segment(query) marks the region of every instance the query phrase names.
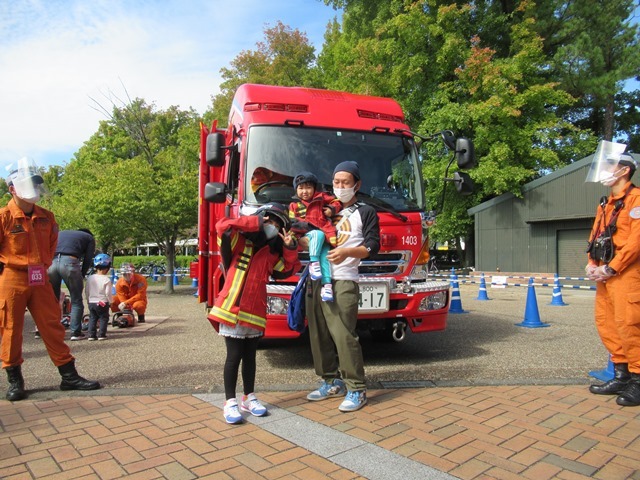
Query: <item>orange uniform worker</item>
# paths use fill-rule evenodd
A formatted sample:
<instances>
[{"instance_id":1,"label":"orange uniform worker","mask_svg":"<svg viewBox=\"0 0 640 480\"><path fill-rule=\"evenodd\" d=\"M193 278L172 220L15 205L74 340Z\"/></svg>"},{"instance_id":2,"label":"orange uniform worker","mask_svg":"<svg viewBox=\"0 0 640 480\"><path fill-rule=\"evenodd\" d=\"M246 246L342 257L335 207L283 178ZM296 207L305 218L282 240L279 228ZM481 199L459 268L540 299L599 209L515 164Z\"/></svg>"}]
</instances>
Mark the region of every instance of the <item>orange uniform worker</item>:
<instances>
[{"instance_id":1,"label":"orange uniform worker","mask_svg":"<svg viewBox=\"0 0 640 480\"><path fill-rule=\"evenodd\" d=\"M134 310L138 317L138 323L145 323L145 314L147 306L147 289L148 285L145 277L139 274L135 273L135 266L130 263L123 263L120 270L122 276L116 283L116 293L111 304L111 311L116 312L127 310Z\"/></svg>"},{"instance_id":2,"label":"orange uniform worker","mask_svg":"<svg viewBox=\"0 0 640 480\"><path fill-rule=\"evenodd\" d=\"M595 322L602 341L609 352L614 366L614 378L603 384L590 386L591 393L603 395L618 395L616 402L622 406L640 406L640 189L629 182L639 163L630 155L615 155L607 154L608 165L613 165L612 158L619 160L608 170L598 174L599 181L610 188L610 196L602 200L591 232L588 264L585 270L589 278L596 281Z\"/></svg>"},{"instance_id":3,"label":"orange uniform worker","mask_svg":"<svg viewBox=\"0 0 640 480\"><path fill-rule=\"evenodd\" d=\"M64 390L92 390L100 388L100 384L80 377L75 368L75 360L64 340L65 330L60 321L60 307L48 278L47 269L51 265L58 237L58 227L53 213L36 205L40 197L43 180L32 160L22 158L15 169L11 168L7 183L12 197L7 206L0 209L0 290L2 294L0 301L0 355L3 367L7 372L9 387L6 396L7 400L15 401L27 398L21 366L24 361L22 351L25 308L31 313L52 362L57 366L62 377L60 388Z\"/></svg>"}]
</instances>

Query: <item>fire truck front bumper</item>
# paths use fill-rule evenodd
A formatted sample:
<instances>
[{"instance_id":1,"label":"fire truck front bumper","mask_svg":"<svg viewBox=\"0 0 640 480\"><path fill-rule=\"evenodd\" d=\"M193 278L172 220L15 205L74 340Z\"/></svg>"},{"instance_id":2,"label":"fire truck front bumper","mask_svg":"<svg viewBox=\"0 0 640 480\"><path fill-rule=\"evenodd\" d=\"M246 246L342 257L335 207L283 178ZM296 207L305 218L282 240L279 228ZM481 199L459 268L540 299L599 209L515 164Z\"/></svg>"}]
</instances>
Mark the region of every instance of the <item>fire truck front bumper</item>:
<instances>
[{"instance_id":1,"label":"fire truck front bumper","mask_svg":"<svg viewBox=\"0 0 640 480\"><path fill-rule=\"evenodd\" d=\"M450 286L448 282L437 280L414 282L407 280L399 284L394 278L364 278L360 279L360 308L358 316L358 328L374 330L394 328L403 330L407 328L414 333L444 330L446 326L450 296ZM294 288L294 285L268 284L267 289L267 326L265 338L297 338L299 333L289 329L286 317L289 299Z\"/></svg>"}]
</instances>

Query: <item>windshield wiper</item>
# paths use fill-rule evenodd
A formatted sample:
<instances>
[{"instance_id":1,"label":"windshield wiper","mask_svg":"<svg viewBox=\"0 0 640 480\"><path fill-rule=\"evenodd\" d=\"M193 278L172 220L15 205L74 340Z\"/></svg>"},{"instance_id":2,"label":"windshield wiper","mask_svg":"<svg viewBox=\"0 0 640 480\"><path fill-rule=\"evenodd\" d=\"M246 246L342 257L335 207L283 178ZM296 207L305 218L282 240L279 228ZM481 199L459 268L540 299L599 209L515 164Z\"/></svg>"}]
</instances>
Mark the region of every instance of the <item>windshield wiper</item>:
<instances>
[{"instance_id":1,"label":"windshield wiper","mask_svg":"<svg viewBox=\"0 0 640 480\"><path fill-rule=\"evenodd\" d=\"M378 209L391 214L396 218L397 218L404 222L408 222L408 217L400 213L396 210L390 205L377 198L375 199L369 195L365 193L357 192L357 196L360 200L360 197L364 197L369 201L364 201Z\"/></svg>"}]
</instances>

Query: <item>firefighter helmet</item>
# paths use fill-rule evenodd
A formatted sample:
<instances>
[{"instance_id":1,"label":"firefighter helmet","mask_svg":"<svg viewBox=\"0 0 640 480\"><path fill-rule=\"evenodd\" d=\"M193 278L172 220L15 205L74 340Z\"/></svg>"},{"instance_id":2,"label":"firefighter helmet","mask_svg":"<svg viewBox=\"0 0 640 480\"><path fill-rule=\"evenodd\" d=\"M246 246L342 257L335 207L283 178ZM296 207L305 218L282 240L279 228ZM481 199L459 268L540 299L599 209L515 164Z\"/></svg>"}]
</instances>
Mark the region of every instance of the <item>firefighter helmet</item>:
<instances>
[{"instance_id":1,"label":"firefighter helmet","mask_svg":"<svg viewBox=\"0 0 640 480\"><path fill-rule=\"evenodd\" d=\"M278 222L285 230L289 230L291 226L287 211L283 205L279 203L275 202L270 202L260 207L255 213L255 215L265 216L270 217Z\"/></svg>"}]
</instances>

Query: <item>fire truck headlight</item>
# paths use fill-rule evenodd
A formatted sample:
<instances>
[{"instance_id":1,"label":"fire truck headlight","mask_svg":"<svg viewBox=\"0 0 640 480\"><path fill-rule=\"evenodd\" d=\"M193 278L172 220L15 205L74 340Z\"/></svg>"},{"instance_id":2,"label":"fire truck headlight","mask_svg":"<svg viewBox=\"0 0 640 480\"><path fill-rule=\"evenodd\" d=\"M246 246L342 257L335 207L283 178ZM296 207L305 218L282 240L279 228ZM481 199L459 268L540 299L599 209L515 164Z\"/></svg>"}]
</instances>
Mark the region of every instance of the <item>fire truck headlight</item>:
<instances>
[{"instance_id":1,"label":"fire truck headlight","mask_svg":"<svg viewBox=\"0 0 640 480\"><path fill-rule=\"evenodd\" d=\"M440 291L426 297L422 300L419 306L418 311L425 311L436 310L444 308L447 304L447 291Z\"/></svg>"},{"instance_id":2,"label":"fire truck headlight","mask_svg":"<svg viewBox=\"0 0 640 480\"><path fill-rule=\"evenodd\" d=\"M411 273L411 277L414 279L426 279L428 275L427 267L426 263L422 265L418 265L414 266Z\"/></svg>"},{"instance_id":3,"label":"fire truck headlight","mask_svg":"<svg viewBox=\"0 0 640 480\"><path fill-rule=\"evenodd\" d=\"M289 301L280 297L272 296L267 296L267 315L286 315L287 313Z\"/></svg>"}]
</instances>

